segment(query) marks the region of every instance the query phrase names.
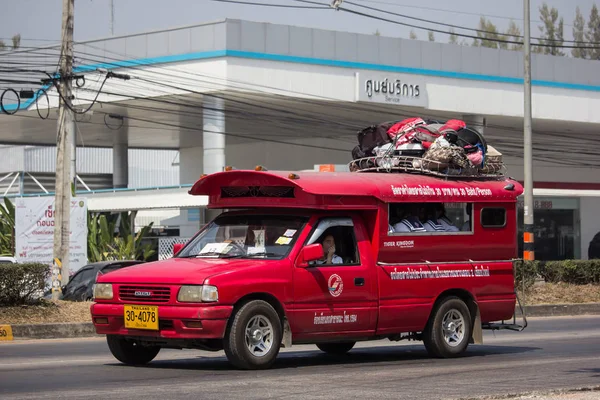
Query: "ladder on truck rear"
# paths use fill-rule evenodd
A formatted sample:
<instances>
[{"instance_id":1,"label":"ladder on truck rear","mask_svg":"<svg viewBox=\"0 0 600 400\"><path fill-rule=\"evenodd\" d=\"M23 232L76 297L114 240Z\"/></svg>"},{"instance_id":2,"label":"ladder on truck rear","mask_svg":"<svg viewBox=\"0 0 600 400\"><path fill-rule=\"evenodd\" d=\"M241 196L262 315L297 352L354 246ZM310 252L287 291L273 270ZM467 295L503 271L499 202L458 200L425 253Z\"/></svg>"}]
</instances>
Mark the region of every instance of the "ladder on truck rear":
<instances>
[{"instance_id":1,"label":"ladder on truck rear","mask_svg":"<svg viewBox=\"0 0 600 400\"><path fill-rule=\"evenodd\" d=\"M514 292L516 296L517 301L522 320L522 325L517 324L517 309L514 310L513 315L512 321L506 323L503 319L500 323L490 323L482 324L482 329L491 330L510 330L520 332L524 330L528 325L525 311L522 305L515 284ZM516 261L524 261L521 259L513 260L513 276L516 276Z\"/></svg>"}]
</instances>

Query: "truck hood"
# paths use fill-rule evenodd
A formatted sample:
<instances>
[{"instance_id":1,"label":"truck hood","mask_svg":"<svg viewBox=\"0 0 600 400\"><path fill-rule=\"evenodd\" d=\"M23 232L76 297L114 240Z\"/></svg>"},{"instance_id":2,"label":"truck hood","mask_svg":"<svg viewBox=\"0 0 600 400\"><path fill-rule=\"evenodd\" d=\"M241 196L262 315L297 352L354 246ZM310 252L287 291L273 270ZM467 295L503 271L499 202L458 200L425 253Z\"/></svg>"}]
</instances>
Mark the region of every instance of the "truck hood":
<instances>
[{"instance_id":1,"label":"truck hood","mask_svg":"<svg viewBox=\"0 0 600 400\"><path fill-rule=\"evenodd\" d=\"M233 272L240 269L254 269L263 267L269 263L273 263L274 261L251 259L227 259L197 258L193 259L175 258L171 259L146 263L120 269L98 277L97 283L125 283L148 284L167 284L171 285L190 284L202 284L204 280L212 276Z\"/></svg>"}]
</instances>

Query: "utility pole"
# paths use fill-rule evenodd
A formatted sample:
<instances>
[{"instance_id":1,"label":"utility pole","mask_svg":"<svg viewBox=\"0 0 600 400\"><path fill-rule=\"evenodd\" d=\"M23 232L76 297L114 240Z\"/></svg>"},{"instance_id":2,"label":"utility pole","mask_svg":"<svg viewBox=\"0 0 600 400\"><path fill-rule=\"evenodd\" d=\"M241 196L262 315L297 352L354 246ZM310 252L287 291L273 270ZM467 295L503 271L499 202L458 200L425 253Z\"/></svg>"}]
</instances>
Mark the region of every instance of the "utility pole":
<instances>
[{"instance_id":1,"label":"utility pole","mask_svg":"<svg viewBox=\"0 0 600 400\"><path fill-rule=\"evenodd\" d=\"M71 109L72 93L73 40L74 12L74 0L63 0L62 35L62 46L59 71L59 110L57 136L57 152L55 182L54 234L52 288L52 299L57 300L61 291L61 287L67 283L69 278L70 223L71 188L70 169L67 158L72 152L70 141L74 136L74 117Z\"/></svg>"},{"instance_id":2,"label":"utility pole","mask_svg":"<svg viewBox=\"0 0 600 400\"><path fill-rule=\"evenodd\" d=\"M531 57L530 34L530 0L524 0L524 232L523 259L532 261L535 259L534 248L534 212L533 189L533 171L532 148L532 107L531 103L532 99L531 88Z\"/></svg>"},{"instance_id":3,"label":"utility pole","mask_svg":"<svg viewBox=\"0 0 600 400\"><path fill-rule=\"evenodd\" d=\"M110 0L111 16L111 22L110 26L111 36L114 36L114 0Z\"/></svg>"}]
</instances>

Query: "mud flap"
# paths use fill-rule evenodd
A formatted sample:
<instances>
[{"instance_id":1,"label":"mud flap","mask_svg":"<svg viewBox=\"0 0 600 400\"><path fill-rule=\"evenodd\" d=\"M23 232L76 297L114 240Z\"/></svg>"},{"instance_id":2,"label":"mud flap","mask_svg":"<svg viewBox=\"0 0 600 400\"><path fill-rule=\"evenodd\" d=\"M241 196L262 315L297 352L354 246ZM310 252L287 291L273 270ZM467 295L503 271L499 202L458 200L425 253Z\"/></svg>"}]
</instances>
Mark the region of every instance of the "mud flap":
<instances>
[{"instance_id":1,"label":"mud flap","mask_svg":"<svg viewBox=\"0 0 600 400\"><path fill-rule=\"evenodd\" d=\"M282 348L290 348L292 345L292 336L291 329L288 322L287 318L284 318L283 321Z\"/></svg>"},{"instance_id":2,"label":"mud flap","mask_svg":"<svg viewBox=\"0 0 600 400\"><path fill-rule=\"evenodd\" d=\"M483 331L479 309L476 305L476 315L473 326L471 339L470 339L469 343L476 344L483 344Z\"/></svg>"}]
</instances>

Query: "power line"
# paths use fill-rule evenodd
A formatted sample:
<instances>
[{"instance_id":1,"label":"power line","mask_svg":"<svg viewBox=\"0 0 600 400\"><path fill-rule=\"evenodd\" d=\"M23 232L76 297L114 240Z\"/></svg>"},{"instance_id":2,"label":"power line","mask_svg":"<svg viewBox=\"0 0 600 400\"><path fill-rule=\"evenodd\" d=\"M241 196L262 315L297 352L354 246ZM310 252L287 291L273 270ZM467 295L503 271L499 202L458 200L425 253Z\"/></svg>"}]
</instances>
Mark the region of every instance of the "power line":
<instances>
[{"instance_id":1,"label":"power line","mask_svg":"<svg viewBox=\"0 0 600 400\"><path fill-rule=\"evenodd\" d=\"M388 5L393 7L410 8L432 11L442 12L456 14L464 15L481 16L489 18L501 19L508 20L523 21L523 18L518 16L514 17L491 14L478 13L460 10L444 9L432 7L420 6L409 4L401 4L393 2L389 2L378 0L360 0L366 3L379 4ZM573 24L563 23L564 26L573 27ZM539 23L544 23L540 20L532 20L532 22Z\"/></svg>"},{"instance_id":2,"label":"power line","mask_svg":"<svg viewBox=\"0 0 600 400\"><path fill-rule=\"evenodd\" d=\"M401 109L396 109L398 110L394 112L398 117L401 112L405 112L407 116L415 113L411 111L405 111ZM520 132L520 130L514 128L501 126L496 126L500 129L518 132ZM191 79L180 76L170 75L178 79L187 79L187 81L191 82ZM243 83L247 86L263 87L265 86L252 84ZM208 77L208 76L200 74L188 73L193 76L197 76ZM558 137L562 139L564 137L564 133L560 132L561 133L557 133ZM162 72L163 77L169 77L169 74L163 74ZM376 111L381 112L381 110L375 110L371 109L370 112ZM448 117L444 116L443 118L438 117L438 119L445 119ZM306 117L315 117L311 114ZM184 90L184 88L179 87L180 90ZM164 94L171 94L165 91ZM261 107L258 105L254 105L252 106ZM214 79L214 76L209 78ZM282 111L280 110L273 110L276 111ZM246 101L245 104L249 104ZM539 150L545 150L540 148ZM185 72L184 70L180 72ZM224 81L229 81L228 79ZM347 106L346 108L350 110ZM547 133L546 131L542 133ZM161 73L157 74L161 75ZM303 117L305 116L299 115ZM364 120L363 125L364 127ZM205 95L207 94L202 94ZM332 122L334 121L329 121ZM488 126L491 127L493 126Z\"/></svg>"},{"instance_id":3,"label":"power line","mask_svg":"<svg viewBox=\"0 0 600 400\"><path fill-rule=\"evenodd\" d=\"M495 32L473 28L465 28L467 27L447 23L439 21L434 21L404 14L396 13L391 11L369 6L360 4L346 0L344 3L367 9L400 17L428 23L443 26L486 34L492 34ZM600 45L600 43L596 42L576 41L568 40L548 39L536 37L532 37L532 39L540 41L564 43L593 44ZM516 38L524 39L524 35L505 35L500 33L496 33L500 36L508 36ZM485 38L483 39L487 40L489 39Z\"/></svg>"},{"instance_id":4,"label":"power line","mask_svg":"<svg viewBox=\"0 0 600 400\"><path fill-rule=\"evenodd\" d=\"M244 5L251 5L265 7L285 8L298 9L328 9L328 7L324 5L319 7L320 6L299 6L279 4L275 4L263 3L243 1L233 0L209 0L209 1L226 3L230 3Z\"/></svg>"}]
</instances>

